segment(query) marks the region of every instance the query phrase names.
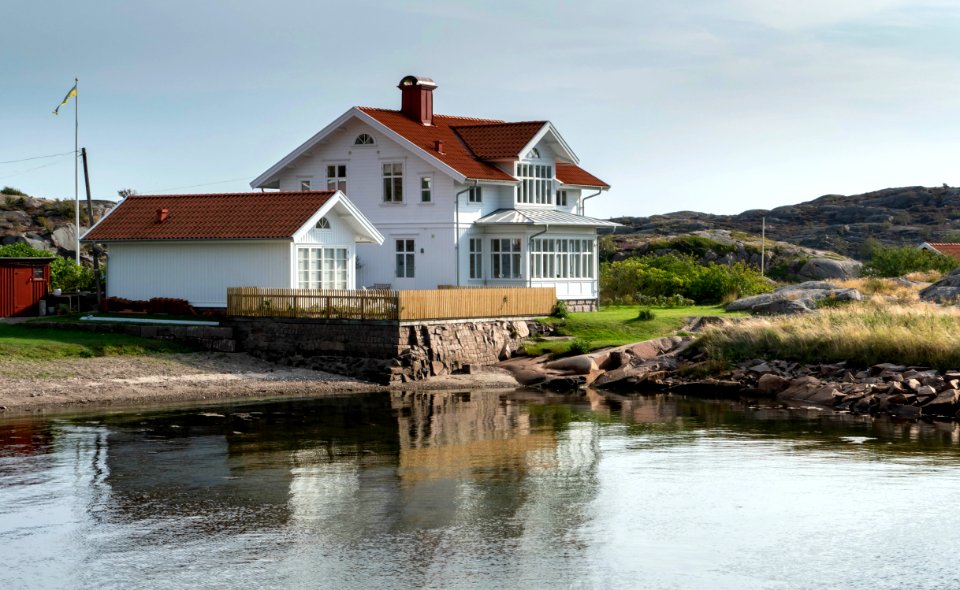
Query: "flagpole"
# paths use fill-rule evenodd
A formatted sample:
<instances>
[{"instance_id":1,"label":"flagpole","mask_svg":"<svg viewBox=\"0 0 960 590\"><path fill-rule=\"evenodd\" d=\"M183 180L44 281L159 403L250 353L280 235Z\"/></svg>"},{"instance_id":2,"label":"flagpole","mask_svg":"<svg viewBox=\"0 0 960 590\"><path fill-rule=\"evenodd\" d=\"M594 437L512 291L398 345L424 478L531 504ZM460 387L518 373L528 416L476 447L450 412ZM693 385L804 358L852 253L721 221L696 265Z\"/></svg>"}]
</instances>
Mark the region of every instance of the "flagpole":
<instances>
[{"instance_id":1,"label":"flagpole","mask_svg":"<svg viewBox=\"0 0 960 590\"><path fill-rule=\"evenodd\" d=\"M74 97L75 101L75 149L74 153L75 157L75 213L76 243L75 241L76 255L75 259L78 265L80 264L80 214L78 182L78 159L79 155L78 146L78 117L79 103L78 78L75 78L75 85L76 93Z\"/></svg>"}]
</instances>

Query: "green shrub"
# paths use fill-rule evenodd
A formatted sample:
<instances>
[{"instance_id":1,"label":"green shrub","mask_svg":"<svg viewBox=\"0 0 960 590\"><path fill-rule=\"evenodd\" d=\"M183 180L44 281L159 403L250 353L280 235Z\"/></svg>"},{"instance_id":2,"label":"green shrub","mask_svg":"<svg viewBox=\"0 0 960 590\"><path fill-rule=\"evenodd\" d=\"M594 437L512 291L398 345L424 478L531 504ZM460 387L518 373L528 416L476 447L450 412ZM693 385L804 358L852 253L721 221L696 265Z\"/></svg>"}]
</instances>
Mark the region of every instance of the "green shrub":
<instances>
[{"instance_id":1,"label":"green shrub","mask_svg":"<svg viewBox=\"0 0 960 590\"><path fill-rule=\"evenodd\" d=\"M50 257L54 255L51 252L34 248L25 243L17 243L4 246L0 246L0 257Z\"/></svg>"},{"instance_id":2,"label":"green shrub","mask_svg":"<svg viewBox=\"0 0 960 590\"><path fill-rule=\"evenodd\" d=\"M573 355L578 355L585 354L591 351L592 349L591 343L589 341L582 339L578 338L571 341L568 351Z\"/></svg>"},{"instance_id":3,"label":"green shrub","mask_svg":"<svg viewBox=\"0 0 960 590\"><path fill-rule=\"evenodd\" d=\"M566 302L562 300L557 300L554 307L553 311L552 316L562 319L569 317L569 310L568 306Z\"/></svg>"},{"instance_id":4,"label":"green shrub","mask_svg":"<svg viewBox=\"0 0 960 590\"><path fill-rule=\"evenodd\" d=\"M27 195L18 189L13 187L5 186L0 190L0 194L15 196L20 196L22 197Z\"/></svg>"},{"instance_id":5,"label":"green shrub","mask_svg":"<svg viewBox=\"0 0 960 590\"><path fill-rule=\"evenodd\" d=\"M636 319L640 321L649 321L655 319L655 314L651 309L647 308L641 308L638 312Z\"/></svg>"},{"instance_id":6,"label":"green shrub","mask_svg":"<svg viewBox=\"0 0 960 590\"><path fill-rule=\"evenodd\" d=\"M94 288L95 282L94 272L91 268L77 264L75 260L71 258L58 257L50 264L51 282L51 287L55 289L59 288L66 292L73 292L83 290L88 290Z\"/></svg>"},{"instance_id":7,"label":"green shrub","mask_svg":"<svg viewBox=\"0 0 960 590\"><path fill-rule=\"evenodd\" d=\"M769 282L755 269L744 263L738 263L731 266L713 263L701 264L691 255L668 254L661 256L648 255L600 265L600 288L605 300L616 302L635 301L645 304L642 297L680 297L693 300L697 303L716 303L730 298L757 294L771 290Z\"/></svg>"},{"instance_id":8,"label":"green shrub","mask_svg":"<svg viewBox=\"0 0 960 590\"><path fill-rule=\"evenodd\" d=\"M631 298L631 302L639 305L643 305L653 307L672 308L683 307L687 307L695 305L695 301L691 299L686 298L679 294L671 296L651 296L639 294Z\"/></svg>"},{"instance_id":9,"label":"green shrub","mask_svg":"<svg viewBox=\"0 0 960 590\"><path fill-rule=\"evenodd\" d=\"M870 260L863 268L864 276L883 277L899 277L912 272L933 271L948 273L960 265L958 261L948 256L911 246L897 247L889 247L876 245L870 253Z\"/></svg>"}]
</instances>

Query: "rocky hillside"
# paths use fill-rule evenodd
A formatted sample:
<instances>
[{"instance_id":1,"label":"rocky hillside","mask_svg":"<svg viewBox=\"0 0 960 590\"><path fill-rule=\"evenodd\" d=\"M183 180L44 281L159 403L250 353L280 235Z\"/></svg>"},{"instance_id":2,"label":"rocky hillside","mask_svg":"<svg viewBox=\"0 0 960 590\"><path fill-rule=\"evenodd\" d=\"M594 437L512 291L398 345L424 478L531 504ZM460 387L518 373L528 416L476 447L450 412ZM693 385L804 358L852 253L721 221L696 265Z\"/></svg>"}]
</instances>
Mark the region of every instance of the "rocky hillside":
<instances>
[{"instance_id":1,"label":"rocky hillside","mask_svg":"<svg viewBox=\"0 0 960 590\"><path fill-rule=\"evenodd\" d=\"M647 217L625 217L613 219L629 227L618 230L618 234L638 234L642 236L663 236L718 229L757 235L761 232L761 218L766 218L768 238L797 245L836 252L842 255L862 259L865 241L872 238L888 246L918 245L925 241L960 241L960 188L943 186L938 188L916 187L892 188L853 196L827 195L808 202L765 210L751 210L735 215L716 215L686 211Z\"/></svg>"},{"instance_id":2,"label":"rocky hillside","mask_svg":"<svg viewBox=\"0 0 960 590\"><path fill-rule=\"evenodd\" d=\"M75 253L76 229L74 223L74 200L55 200L38 198L17 194L0 194L0 245L5 245L22 242L35 248L47 250L66 257L72 257ZM116 205L115 201L93 200L94 223ZM85 231L90 224L85 201L81 201L81 232ZM85 247L82 255L89 256L89 247Z\"/></svg>"}]
</instances>

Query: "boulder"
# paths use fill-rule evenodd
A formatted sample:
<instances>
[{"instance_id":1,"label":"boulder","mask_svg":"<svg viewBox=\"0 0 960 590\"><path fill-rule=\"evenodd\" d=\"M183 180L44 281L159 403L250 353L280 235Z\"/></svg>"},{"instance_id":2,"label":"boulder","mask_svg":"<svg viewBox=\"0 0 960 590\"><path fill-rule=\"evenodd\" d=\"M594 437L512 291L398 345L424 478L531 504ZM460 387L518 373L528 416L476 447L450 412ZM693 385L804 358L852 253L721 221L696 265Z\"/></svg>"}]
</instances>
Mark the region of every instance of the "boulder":
<instances>
[{"instance_id":1,"label":"boulder","mask_svg":"<svg viewBox=\"0 0 960 590\"><path fill-rule=\"evenodd\" d=\"M920 407L903 404L901 405L891 405L888 411L891 417L909 420L917 420L921 415L923 411Z\"/></svg>"},{"instance_id":2,"label":"boulder","mask_svg":"<svg viewBox=\"0 0 960 590\"><path fill-rule=\"evenodd\" d=\"M51 237L52 244L59 249L70 251L75 251L76 247L77 232L75 226L73 224L58 227L52 232Z\"/></svg>"},{"instance_id":3,"label":"boulder","mask_svg":"<svg viewBox=\"0 0 960 590\"><path fill-rule=\"evenodd\" d=\"M855 289L844 289L824 281L809 281L799 284L785 286L771 293L742 298L727 305L726 309L730 311L747 311L760 315L792 314L809 313L817 308L817 302L825 299L844 302L862 300L862 295Z\"/></svg>"},{"instance_id":4,"label":"boulder","mask_svg":"<svg viewBox=\"0 0 960 590\"><path fill-rule=\"evenodd\" d=\"M777 299L767 303L755 306L749 312L758 315L795 315L812 313L816 307L809 305L808 300L802 299L793 300L789 299Z\"/></svg>"},{"instance_id":5,"label":"boulder","mask_svg":"<svg viewBox=\"0 0 960 590\"><path fill-rule=\"evenodd\" d=\"M832 385L825 385L817 390L804 401L831 406L837 401L845 395Z\"/></svg>"},{"instance_id":6,"label":"boulder","mask_svg":"<svg viewBox=\"0 0 960 590\"><path fill-rule=\"evenodd\" d=\"M794 379L790 381L789 386L777 395L777 399L786 400L805 400L816 392L822 385L818 378L811 376L806 376Z\"/></svg>"},{"instance_id":7,"label":"boulder","mask_svg":"<svg viewBox=\"0 0 960 590\"><path fill-rule=\"evenodd\" d=\"M790 381L787 379L778 375L772 374L764 374L759 378L757 388L760 392L768 394L777 394L787 389L790 385Z\"/></svg>"},{"instance_id":8,"label":"boulder","mask_svg":"<svg viewBox=\"0 0 960 590\"><path fill-rule=\"evenodd\" d=\"M920 291L919 296L921 300L926 301L942 303L954 303L960 300L960 267L947 275L939 281Z\"/></svg>"},{"instance_id":9,"label":"boulder","mask_svg":"<svg viewBox=\"0 0 960 590\"><path fill-rule=\"evenodd\" d=\"M804 264L798 272L799 276L816 280L827 279L842 279L855 278L859 276L862 266L860 262L850 259L839 260L828 258L812 258Z\"/></svg>"},{"instance_id":10,"label":"boulder","mask_svg":"<svg viewBox=\"0 0 960 590\"><path fill-rule=\"evenodd\" d=\"M594 359L587 355L578 355L578 356L563 358L546 364L545 368L552 370L578 375L585 375L597 370L598 368Z\"/></svg>"}]
</instances>

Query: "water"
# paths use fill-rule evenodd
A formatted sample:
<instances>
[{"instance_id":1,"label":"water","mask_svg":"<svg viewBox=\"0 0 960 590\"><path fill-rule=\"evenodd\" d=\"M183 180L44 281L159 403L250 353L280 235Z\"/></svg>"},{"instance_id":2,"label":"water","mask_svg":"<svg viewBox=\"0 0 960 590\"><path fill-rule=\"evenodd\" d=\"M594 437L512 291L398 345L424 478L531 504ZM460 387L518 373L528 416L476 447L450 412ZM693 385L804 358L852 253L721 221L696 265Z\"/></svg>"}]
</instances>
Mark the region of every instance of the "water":
<instances>
[{"instance_id":1,"label":"water","mask_svg":"<svg viewBox=\"0 0 960 590\"><path fill-rule=\"evenodd\" d=\"M960 485L960 430L952 423L920 424L662 396L619 402L596 396L574 402L548 404L527 394L470 393L391 394L64 418L24 418L0 422L0 588L524 588L960 588L954 553L960 545L960 517L952 504Z\"/></svg>"}]
</instances>

